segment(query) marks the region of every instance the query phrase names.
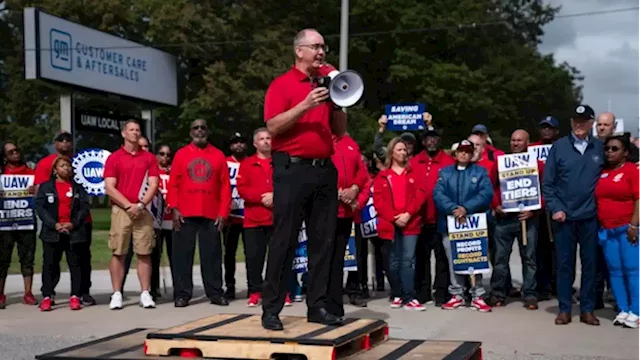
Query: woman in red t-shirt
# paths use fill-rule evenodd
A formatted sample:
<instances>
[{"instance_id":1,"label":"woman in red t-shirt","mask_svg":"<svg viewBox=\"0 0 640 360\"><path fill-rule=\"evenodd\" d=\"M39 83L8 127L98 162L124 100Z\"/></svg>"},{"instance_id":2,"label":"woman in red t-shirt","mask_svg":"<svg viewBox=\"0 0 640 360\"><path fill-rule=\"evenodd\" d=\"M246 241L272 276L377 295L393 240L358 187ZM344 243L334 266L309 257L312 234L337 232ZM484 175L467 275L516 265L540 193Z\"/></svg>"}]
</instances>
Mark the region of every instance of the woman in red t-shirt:
<instances>
[{"instance_id":1,"label":"woman in red t-shirt","mask_svg":"<svg viewBox=\"0 0 640 360\"><path fill-rule=\"evenodd\" d=\"M19 259L21 266L21 271L24 282L24 294L22 302L28 305L37 305L38 303L32 293L32 282L34 270L34 261L36 246L36 240L35 229L30 230L23 230L1 231L0 234L0 310L6 307L6 297L4 294L4 287L13 252L14 246L17 245ZM27 175L31 176L31 183L33 183L34 170L27 167L23 161L20 150L14 142L6 142L0 149L0 173L4 175ZM35 186L31 185L27 189L28 194L33 194ZM32 217L33 215L24 214L28 217ZM34 210L30 209L26 211L32 212ZM11 225L9 222L4 225Z\"/></svg>"},{"instance_id":2,"label":"woman in red t-shirt","mask_svg":"<svg viewBox=\"0 0 640 360\"><path fill-rule=\"evenodd\" d=\"M35 204L37 214L42 221L42 228L40 234L43 244L42 294L43 299L40 305L41 311L50 311L52 306L51 297L54 291L54 277L60 273L60 261L64 252L69 269L71 280L71 291L69 303L71 310L79 310L81 306L80 296L81 288L81 256L88 253L88 245L87 236L84 224L90 210L89 196L83 187L72 181L72 169L71 160L65 156L59 156L54 160L52 168L52 178L39 186Z\"/></svg>"},{"instance_id":3,"label":"woman in red t-shirt","mask_svg":"<svg viewBox=\"0 0 640 360\"><path fill-rule=\"evenodd\" d=\"M600 225L599 240L604 252L610 275L610 281L613 293L620 312L614 320L614 324L634 328L638 328L639 302L640 298L639 277L638 216L639 181L638 166L626 161L629 145L629 138L622 136L612 136L605 141L605 148L606 165L596 186L595 194L598 208L598 218Z\"/></svg>"},{"instance_id":4,"label":"woman in red t-shirt","mask_svg":"<svg viewBox=\"0 0 640 360\"><path fill-rule=\"evenodd\" d=\"M420 211L426 199L426 178L418 171L413 171L408 162L407 144L397 136L387 146L386 169L381 171L375 179L374 184L373 200L376 207L378 222L378 234L380 239L385 240L382 249L383 253L388 259L388 268L387 275L390 283L393 300L390 307L395 308L404 307L408 309L423 311L427 309L416 299L414 282L415 274L414 268L416 244L422 225L422 220Z\"/></svg>"}]
</instances>

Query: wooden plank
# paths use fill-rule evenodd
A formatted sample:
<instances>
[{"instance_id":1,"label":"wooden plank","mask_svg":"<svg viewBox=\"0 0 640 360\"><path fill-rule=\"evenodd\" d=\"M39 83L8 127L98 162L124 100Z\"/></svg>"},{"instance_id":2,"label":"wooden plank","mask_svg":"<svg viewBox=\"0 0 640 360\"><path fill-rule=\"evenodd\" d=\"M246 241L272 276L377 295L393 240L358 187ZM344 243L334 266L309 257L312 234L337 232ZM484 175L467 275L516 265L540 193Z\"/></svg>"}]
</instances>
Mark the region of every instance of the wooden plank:
<instances>
[{"instance_id":1,"label":"wooden plank","mask_svg":"<svg viewBox=\"0 0 640 360\"><path fill-rule=\"evenodd\" d=\"M478 359L473 357L479 350L479 343L456 341L436 341L391 339L372 348L371 350L362 352L347 358L349 360L395 360L402 359L433 360L457 360ZM464 351L457 350L462 348Z\"/></svg>"},{"instance_id":2,"label":"wooden plank","mask_svg":"<svg viewBox=\"0 0 640 360\"><path fill-rule=\"evenodd\" d=\"M214 338L241 337L248 340L252 338L262 339L269 338L273 338L292 339L299 336L314 330L325 327L324 325L313 323L308 323L305 317L287 316L280 317L285 330L276 332L264 329L261 323L261 316L255 315L226 325L194 334L200 337L208 336Z\"/></svg>"},{"instance_id":3,"label":"wooden plank","mask_svg":"<svg viewBox=\"0 0 640 360\"><path fill-rule=\"evenodd\" d=\"M203 327L215 325L222 323L220 326L227 324L233 320L239 321L251 315L244 314L240 315L236 314L218 314L210 317L203 318L190 322L172 327L158 331L155 333L166 334L183 334L202 331Z\"/></svg>"}]
</instances>

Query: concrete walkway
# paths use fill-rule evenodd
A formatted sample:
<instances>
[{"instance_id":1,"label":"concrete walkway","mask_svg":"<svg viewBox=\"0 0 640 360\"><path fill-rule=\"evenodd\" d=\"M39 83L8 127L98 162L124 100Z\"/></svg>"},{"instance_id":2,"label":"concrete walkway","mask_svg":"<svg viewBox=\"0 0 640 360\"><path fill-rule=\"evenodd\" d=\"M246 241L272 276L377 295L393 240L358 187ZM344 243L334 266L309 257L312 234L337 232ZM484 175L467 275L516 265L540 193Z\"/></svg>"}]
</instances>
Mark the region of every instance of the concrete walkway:
<instances>
[{"instance_id":1,"label":"concrete walkway","mask_svg":"<svg viewBox=\"0 0 640 360\"><path fill-rule=\"evenodd\" d=\"M452 311L446 311L430 306L427 311L418 313L401 309L391 310L385 294L377 294L378 299L372 300L365 309L346 306L347 316L384 319L389 323L391 337L402 338L483 341L484 360L505 359L638 359L638 331L614 327L611 322L614 314L610 308L598 311L601 327L592 327L580 323L577 314L568 326L553 325L558 302L552 301L542 302L539 311L526 311L518 301L488 313L480 313L465 308ZM208 304L201 287L197 287L192 305L186 308L175 308L171 300L170 276L167 268L166 283L168 294L160 298L156 310L143 310L137 304L139 291L135 270L129 275L125 292L128 298L122 311L110 311L107 306L111 290L109 273L105 271L94 271L92 292L100 304L72 313L67 306L67 297L70 283L68 273L63 275L57 290L59 303L51 313L41 313L37 308L21 304L22 280L20 276L9 276L6 291L10 297L8 307L0 312L0 359L34 359L35 355L137 327L150 327L165 328L217 313L260 313L260 309L250 309L245 306L246 280L244 264L239 264L236 275L239 299L226 308ZM516 286L521 283L521 270L519 257L513 254L511 264ZM297 302L293 307L284 309L283 315L306 315L306 306ZM40 278L37 274L34 285L35 294L39 300ZM202 284L198 267L194 271L194 285ZM580 313L576 306L574 314Z\"/></svg>"}]
</instances>

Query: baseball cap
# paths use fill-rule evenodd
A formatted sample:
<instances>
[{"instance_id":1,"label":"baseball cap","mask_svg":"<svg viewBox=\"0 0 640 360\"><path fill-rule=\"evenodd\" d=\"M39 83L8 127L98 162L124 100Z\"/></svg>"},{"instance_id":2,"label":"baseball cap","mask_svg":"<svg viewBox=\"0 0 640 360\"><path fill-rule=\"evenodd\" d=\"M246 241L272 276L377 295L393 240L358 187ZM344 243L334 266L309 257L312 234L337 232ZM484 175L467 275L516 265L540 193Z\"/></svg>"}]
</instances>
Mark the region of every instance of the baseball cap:
<instances>
[{"instance_id":1,"label":"baseball cap","mask_svg":"<svg viewBox=\"0 0 640 360\"><path fill-rule=\"evenodd\" d=\"M475 147L473 146L475 145L468 140L464 139L458 143L458 145L455 150L456 151L465 151L473 152Z\"/></svg>"},{"instance_id":2,"label":"baseball cap","mask_svg":"<svg viewBox=\"0 0 640 360\"><path fill-rule=\"evenodd\" d=\"M488 129L485 125L481 124L476 124L472 129L471 133L473 134L478 133L488 134L489 133Z\"/></svg>"},{"instance_id":3,"label":"baseball cap","mask_svg":"<svg viewBox=\"0 0 640 360\"><path fill-rule=\"evenodd\" d=\"M415 145L416 139L415 135L409 132L405 132L401 134L400 137L403 141L410 142L414 143Z\"/></svg>"},{"instance_id":4,"label":"baseball cap","mask_svg":"<svg viewBox=\"0 0 640 360\"><path fill-rule=\"evenodd\" d=\"M440 135L434 128L430 128L426 130L421 134L421 138L423 139L427 137L440 137Z\"/></svg>"},{"instance_id":5,"label":"baseball cap","mask_svg":"<svg viewBox=\"0 0 640 360\"><path fill-rule=\"evenodd\" d=\"M230 140L231 143L242 142L247 142L246 138L239 133L240 132L235 132L232 136Z\"/></svg>"},{"instance_id":6,"label":"baseball cap","mask_svg":"<svg viewBox=\"0 0 640 360\"><path fill-rule=\"evenodd\" d=\"M61 130L61 131L56 132L53 138L54 143L55 142L61 141L64 139L68 139L66 140L72 141L73 139L72 133L65 130Z\"/></svg>"},{"instance_id":7,"label":"baseball cap","mask_svg":"<svg viewBox=\"0 0 640 360\"><path fill-rule=\"evenodd\" d=\"M582 104L575 108L574 113L572 116L573 119L577 119L590 120L595 119L595 114L594 110L588 105Z\"/></svg>"},{"instance_id":8,"label":"baseball cap","mask_svg":"<svg viewBox=\"0 0 640 360\"><path fill-rule=\"evenodd\" d=\"M558 128L559 126L559 122L555 117L551 116L547 116L542 120L540 121L539 125L545 125L545 124L555 128Z\"/></svg>"}]
</instances>

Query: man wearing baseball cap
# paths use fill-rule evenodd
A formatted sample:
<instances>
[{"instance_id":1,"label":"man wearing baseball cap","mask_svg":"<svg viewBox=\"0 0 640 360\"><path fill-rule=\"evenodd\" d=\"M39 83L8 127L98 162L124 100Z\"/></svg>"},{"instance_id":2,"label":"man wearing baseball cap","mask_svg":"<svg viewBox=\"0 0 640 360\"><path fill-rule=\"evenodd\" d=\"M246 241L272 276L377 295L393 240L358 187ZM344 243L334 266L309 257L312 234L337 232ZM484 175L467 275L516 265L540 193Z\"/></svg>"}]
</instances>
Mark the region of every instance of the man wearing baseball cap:
<instances>
[{"instance_id":1,"label":"man wearing baseball cap","mask_svg":"<svg viewBox=\"0 0 640 360\"><path fill-rule=\"evenodd\" d=\"M494 162L497 160L497 156L506 154L505 152L496 148L488 142L489 136L489 131L487 127L483 124L476 124L472 129L471 134L480 136L486 144L484 147L482 155L482 159L487 159Z\"/></svg>"},{"instance_id":2,"label":"man wearing baseball cap","mask_svg":"<svg viewBox=\"0 0 640 360\"><path fill-rule=\"evenodd\" d=\"M579 242L581 264L580 311L580 321L589 325L600 325L593 312L596 305L596 259L598 222L596 216L595 187L604 165L604 156L603 143L591 134L595 115L593 109L587 105L578 105L571 118L571 133L557 140L551 149L545 165L545 173L542 183L542 190L546 205L554 223L554 239L557 263L557 289L559 305L559 312L555 321L556 325L564 325L571 322L572 295L572 284L574 280L575 252Z\"/></svg>"},{"instance_id":3,"label":"man wearing baseball cap","mask_svg":"<svg viewBox=\"0 0 640 360\"><path fill-rule=\"evenodd\" d=\"M544 145L551 144L557 140L559 132L559 121L555 117L551 116L547 116L539 122L539 140L535 142L530 143L529 146Z\"/></svg>"}]
</instances>

